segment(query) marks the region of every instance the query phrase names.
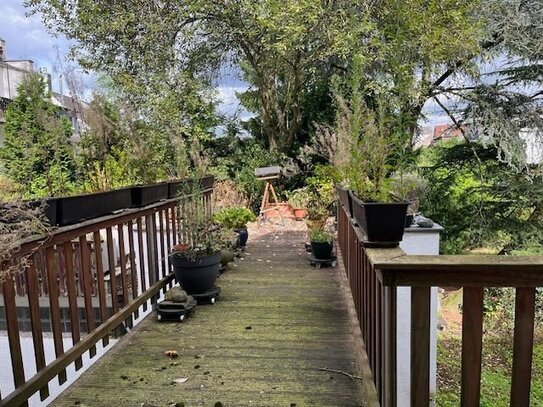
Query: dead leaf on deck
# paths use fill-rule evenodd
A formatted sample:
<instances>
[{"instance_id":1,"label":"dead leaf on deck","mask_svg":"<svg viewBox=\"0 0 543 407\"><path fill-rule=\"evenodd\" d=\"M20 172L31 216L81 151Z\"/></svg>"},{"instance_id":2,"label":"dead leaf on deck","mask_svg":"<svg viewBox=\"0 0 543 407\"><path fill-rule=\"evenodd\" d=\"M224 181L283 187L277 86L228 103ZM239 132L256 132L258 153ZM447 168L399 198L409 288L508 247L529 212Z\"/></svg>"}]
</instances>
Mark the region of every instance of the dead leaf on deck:
<instances>
[{"instance_id":1,"label":"dead leaf on deck","mask_svg":"<svg viewBox=\"0 0 543 407\"><path fill-rule=\"evenodd\" d=\"M177 358L179 355L177 351L175 350L168 350L164 352L165 355L171 359Z\"/></svg>"},{"instance_id":2,"label":"dead leaf on deck","mask_svg":"<svg viewBox=\"0 0 543 407\"><path fill-rule=\"evenodd\" d=\"M179 383L180 384L184 383L188 381L188 378L186 377L181 377L183 378L178 378L174 380L175 383Z\"/></svg>"}]
</instances>

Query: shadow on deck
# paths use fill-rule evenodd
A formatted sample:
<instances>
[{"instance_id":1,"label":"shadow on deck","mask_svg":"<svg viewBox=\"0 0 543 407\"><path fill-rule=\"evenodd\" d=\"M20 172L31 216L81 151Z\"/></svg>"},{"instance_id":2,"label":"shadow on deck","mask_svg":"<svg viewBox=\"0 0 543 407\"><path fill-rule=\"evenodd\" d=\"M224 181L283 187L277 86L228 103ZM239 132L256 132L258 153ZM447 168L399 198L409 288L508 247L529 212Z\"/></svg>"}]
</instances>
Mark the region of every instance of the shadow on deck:
<instances>
[{"instance_id":1,"label":"shadow on deck","mask_svg":"<svg viewBox=\"0 0 543 407\"><path fill-rule=\"evenodd\" d=\"M305 258L302 233L286 229L251 236L244 258L229 266L229 270L219 278L218 283L223 290L216 305L200 305L184 323L157 322L155 314L150 315L51 404L55 406L168 406L172 405L199 406L365 406L361 382L323 368L359 375L359 369L355 361L355 337L350 322L338 269L316 269L309 266ZM167 350L178 350L179 357L171 360L163 353ZM180 378L188 378L185 383L175 383Z\"/></svg>"}]
</instances>

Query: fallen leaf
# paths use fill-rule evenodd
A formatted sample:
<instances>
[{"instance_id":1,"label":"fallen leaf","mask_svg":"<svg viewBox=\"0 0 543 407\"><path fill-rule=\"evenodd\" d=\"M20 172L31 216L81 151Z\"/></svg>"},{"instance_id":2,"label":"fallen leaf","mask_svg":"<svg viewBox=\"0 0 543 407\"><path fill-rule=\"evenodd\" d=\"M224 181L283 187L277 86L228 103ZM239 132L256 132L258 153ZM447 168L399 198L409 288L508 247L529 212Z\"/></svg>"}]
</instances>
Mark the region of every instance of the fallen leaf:
<instances>
[{"instance_id":1,"label":"fallen leaf","mask_svg":"<svg viewBox=\"0 0 543 407\"><path fill-rule=\"evenodd\" d=\"M181 377L183 378L178 378L174 380L175 383L179 383L180 384L184 383L188 381L188 378L186 377Z\"/></svg>"},{"instance_id":2,"label":"fallen leaf","mask_svg":"<svg viewBox=\"0 0 543 407\"><path fill-rule=\"evenodd\" d=\"M164 352L165 355L171 359L176 358L179 356L178 352L175 350L168 350Z\"/></svg>"}]
</instances>

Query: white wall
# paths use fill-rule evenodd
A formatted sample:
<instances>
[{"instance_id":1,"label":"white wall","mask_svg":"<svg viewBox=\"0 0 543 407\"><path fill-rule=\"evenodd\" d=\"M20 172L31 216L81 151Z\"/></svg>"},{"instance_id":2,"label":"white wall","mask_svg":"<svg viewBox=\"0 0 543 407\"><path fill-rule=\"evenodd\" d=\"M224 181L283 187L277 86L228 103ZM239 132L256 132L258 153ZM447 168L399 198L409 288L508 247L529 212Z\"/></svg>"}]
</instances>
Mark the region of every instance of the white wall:
<instances>
[{"instance_id":1,"label":"white wall","mask_svg":"<svg viewBox=\"0 0 543 407\"><path fill-rule=\"evenodd\" d=\"M410 361L411 331L410 327L411 321L411 287L398 287L397 292L397 375L398 407L415 407L410 405ZM439 255L439 234L443 229L438 224L433 227L426 229L412 227L406 229L400 248L409 255ZM431 289L430 358L430 394L433 401L430 405L435 405L435 398L437 378L437 315L438 307L437 286Z\"/></svg>"}]
</instances>

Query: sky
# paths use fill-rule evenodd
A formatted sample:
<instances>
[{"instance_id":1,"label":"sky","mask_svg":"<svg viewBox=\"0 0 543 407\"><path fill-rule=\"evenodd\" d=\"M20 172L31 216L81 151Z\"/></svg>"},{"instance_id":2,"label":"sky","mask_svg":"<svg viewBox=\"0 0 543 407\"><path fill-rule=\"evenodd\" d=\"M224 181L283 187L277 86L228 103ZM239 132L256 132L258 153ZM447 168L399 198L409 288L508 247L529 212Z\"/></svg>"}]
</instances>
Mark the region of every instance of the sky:
<instances>
[{"instance_id":1,"label":"sky","mask_svg":"<svg viewBox=\"0 0 543 407\"><path fill-rule=\"evenodd\" d=\"M23 0L0 0L0 38L6 41L7 60L22 59L29 59L33 61L36 69L45 68L51 74L53 91L67 93L67 87L64 82L61 88L60 71L60 66L67 67L71 65L75 67L76 71L83 79L87 91L95 85L95 75L84 74L75 62L65 60L70 48L70 42L63 36L56 36L48 32L41 20L41 15L26 16L28 11L23 5ZM223 68L221 77L218 81L217 95L222 101L218 109L224 114L235 115L242 119L248 118L252 115L243 109L235 95L236 92L241 92L247 89L247 84L242 81L235 72L227 68Z\"/></svg>"}]
</instances>

